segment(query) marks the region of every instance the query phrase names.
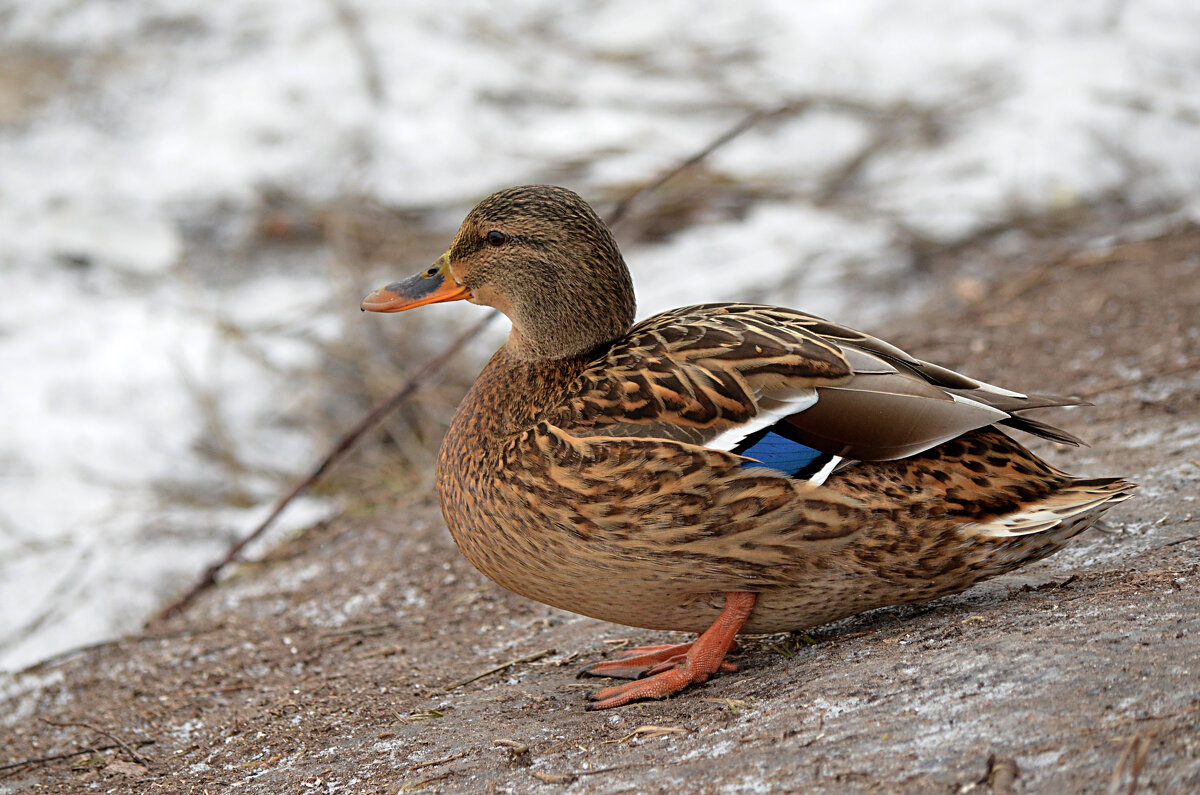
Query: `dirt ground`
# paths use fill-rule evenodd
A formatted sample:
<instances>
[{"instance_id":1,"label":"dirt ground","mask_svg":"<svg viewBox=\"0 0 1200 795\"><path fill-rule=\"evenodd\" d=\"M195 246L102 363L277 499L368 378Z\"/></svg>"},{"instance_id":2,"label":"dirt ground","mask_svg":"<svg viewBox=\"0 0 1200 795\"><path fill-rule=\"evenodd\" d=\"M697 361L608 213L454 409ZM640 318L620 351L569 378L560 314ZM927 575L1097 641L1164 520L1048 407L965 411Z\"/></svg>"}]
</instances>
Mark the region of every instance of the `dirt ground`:
<instances>
[{"instance_id":1,"label":"dirt ground","mask_svg":"<svg viewBox=\"0 0 1200 795\"><path fill-rule=\"evenodd\" d=\"M368 494L365 505L288 543L211 590L185 614L118 641L66 655L0 680L0 792L348 793L447 792L1200 792L1200 384L1200 231L1186 225L1130 242L1096 243L1098 230L1067 230L1049 240L995 241L923 263L933 301L878 333L921 356L1010 387L1087 395L1095 407L1054 413L1053 420L1094 445L1080 450L1036 445L1051 461L1076 474L1123 474L1143 485L1136 498L1111 510L1107 529L1090 531L1057 556L957 596L917 607L876 611L803 635L750 638L736 658L742 669L671 698L598 713L584 711L584 693L598 683L575 678L578 668L628 644L674 638L568 615L499 590L456 554L430 492Z\"/></svg>"}]
</instances>

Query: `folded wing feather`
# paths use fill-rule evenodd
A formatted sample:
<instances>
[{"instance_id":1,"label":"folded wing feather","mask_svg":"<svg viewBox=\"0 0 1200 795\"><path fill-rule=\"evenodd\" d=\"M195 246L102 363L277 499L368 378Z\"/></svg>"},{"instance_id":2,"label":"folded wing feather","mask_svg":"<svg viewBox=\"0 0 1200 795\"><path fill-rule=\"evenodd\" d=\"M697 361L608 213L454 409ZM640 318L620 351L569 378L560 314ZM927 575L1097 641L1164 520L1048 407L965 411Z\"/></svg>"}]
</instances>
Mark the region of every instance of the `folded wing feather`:
<instances>
[{"instance_id":1,"label":"folded wing feather","mask_svg":"<svg viewBox=\"0 0 1200 795\"><path fill-rule=\"evenodd\" d=\"M850 460L890 460L913 455L978 428L999 423L1060 442L1078 443L1074 436L1018 413L1029 409L1082 403L1076 399L1044 395L1026 395L986 383L918 359L879 339L795 310L744 304L713 304L682 308L647 319L580 376L572 393L551 421L574 434L665 438L744 454L756 444L759 456L790 462L776 467L786 472L811 450L824 454L818 465L835 455ZM799 449L784 449L789 440Z\"/></svg>"}]
</instances>

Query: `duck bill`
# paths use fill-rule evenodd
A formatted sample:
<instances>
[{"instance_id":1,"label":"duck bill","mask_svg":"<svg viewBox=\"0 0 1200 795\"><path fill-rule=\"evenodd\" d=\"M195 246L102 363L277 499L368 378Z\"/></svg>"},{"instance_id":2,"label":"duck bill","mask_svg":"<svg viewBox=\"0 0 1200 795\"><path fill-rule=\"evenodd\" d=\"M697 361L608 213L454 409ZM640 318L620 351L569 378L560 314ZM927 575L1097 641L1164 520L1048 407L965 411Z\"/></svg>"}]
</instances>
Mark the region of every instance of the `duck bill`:
<instances>
[{"instance_id":1,"label":"duck bill","mask_svg":"<svg viewBox=\"0 0 1200 795\"><path fill-rule=\"evenodd\" d=\"M449 272L447 255L443 255L433 266L407 279L389 284L370 293L362 302L361 310L386 313L403 311L428 304L466 299L470 297L470 289L456 283Z\"/></svg>"}]
</instances>

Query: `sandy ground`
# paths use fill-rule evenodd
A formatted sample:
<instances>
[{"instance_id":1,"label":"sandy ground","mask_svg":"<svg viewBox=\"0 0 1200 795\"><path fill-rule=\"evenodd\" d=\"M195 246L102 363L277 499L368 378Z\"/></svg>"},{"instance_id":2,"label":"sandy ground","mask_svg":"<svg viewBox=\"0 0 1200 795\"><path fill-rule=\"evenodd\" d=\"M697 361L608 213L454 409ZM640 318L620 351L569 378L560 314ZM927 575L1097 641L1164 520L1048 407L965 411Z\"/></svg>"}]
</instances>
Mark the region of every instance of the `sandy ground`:
<instances>
[{"instance_id":1,"label":"sandy ground","mask_svg":"<svg viewBox=\"0 0 1200 795\"><path fill-rule=\"evenodd\" d=\"M1200 446L1200 230L1163 230L1139 242L1099 244L1095 226L983 243L928 259L922 268L935 300L879 333L915 353L1009 387L1087 395L1096 407L1054 414L1054 421L1091 441L1091 449L1036 449L1067 470L1086 475L1123 474L1143 485L1136 498L1112 510L1106 531L1091 531L1053 558L955 597L916 607L875 611L805 635L748 639L736 659L743 668L665 701L585 713L583 694L596 683L575 679L576 670L624 645L672 638L564 614L502 591L471 569L452 547L431 493L369 493L359 509L313 529L222 583L180 617L148 627L144 634L60 657L0 681L0 792L702 792L1200 792Z\"/></svg>"}]
</instances>

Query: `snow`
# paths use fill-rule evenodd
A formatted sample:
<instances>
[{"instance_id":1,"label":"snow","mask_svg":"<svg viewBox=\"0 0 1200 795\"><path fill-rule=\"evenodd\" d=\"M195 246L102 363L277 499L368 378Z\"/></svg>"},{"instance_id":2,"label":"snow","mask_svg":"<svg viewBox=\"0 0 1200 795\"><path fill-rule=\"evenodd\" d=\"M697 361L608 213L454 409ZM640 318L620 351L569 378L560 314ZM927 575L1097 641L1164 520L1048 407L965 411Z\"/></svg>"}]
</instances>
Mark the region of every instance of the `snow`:
<instances>
[{"instance_id":1,"label":"snow","mask_svg":"<svg viewBox=\"0 0 1200 795\"><path fill-rule=\"evenodd\" d=\"M0 269L7 298L0 317L0 666L16 667L66 648L135 628L147 611L262 517L286 480L309 467L321 450L312 432L294 422L311 390L296 375L316 364L313 342L362 334L337 307L326 256L318 251L292 270L244 268L232 253L247 238L264 193L277 191L315 206L359 195L433 214L447 230L478 197L507 184L558 180L598 200L618 196L671 167L754 110L813 104L748 131L705 163L716 179L760 188L747 213L717 218L655 243L626 247L644 314L680 304L727 299L773 301L860 323L876 322L908 296L903 291L865 296L855 291L871 279L905 274L898 229L950 242L1018 211L1036 212L1119 198L1136 208L1200 214L1200 6L1183 0L1059 5L1012 0L959 4L873 0L817 5L774 0L563 3L540 0L430 4L407 0L253 0L209 4L193 0L41 0L0 11L0 65L26 58L41 82L33 94L0 68ZM207 434L215 419L246 470L235 484L215 460ZM848 200L820 201L820 184L864 154ZM310 501L284 523L294 529L335 508ZM229 328L276 329L248 347ZM171 501L165 483L202 498ZM233 491L249 498L249 507L230 507Z\"/></svg>"}]
</instances>

